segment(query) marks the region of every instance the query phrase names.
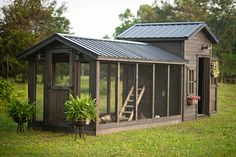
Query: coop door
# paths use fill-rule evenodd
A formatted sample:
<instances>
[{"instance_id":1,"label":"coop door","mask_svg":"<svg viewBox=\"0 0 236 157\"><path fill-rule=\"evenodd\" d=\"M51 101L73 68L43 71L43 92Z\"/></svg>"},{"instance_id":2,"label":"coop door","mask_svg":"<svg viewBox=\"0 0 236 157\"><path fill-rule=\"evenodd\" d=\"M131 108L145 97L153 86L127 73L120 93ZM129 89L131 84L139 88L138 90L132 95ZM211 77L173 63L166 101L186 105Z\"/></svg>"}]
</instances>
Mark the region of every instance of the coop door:
<instances>
[{"instance_id":1,"label":"coop door","mask_svg":"<svg viewBox=\"0 0 236 157\"><path fill-rule=\"evenodd\" d=\"M49 122L53 122L53 123L57 122L61 122L65 121L64 114L65 110L64 109L64 102L68 99L70 91L71 91L72 87L72 72L71 59L72 61L71 53L66 52L54 51L50 54L50 58L51 64L49 73L50 87L48 90L49 106L48 111L49 109L48 114Z\"/></svg>"},{"instance_id":2,"label":"coop door","mask_svg":"<svg viewBox=\"0 0 236 157\"><path fill-rule=\"evenodd\" d=\"M198 79L198 94L201 98L201 99L198 104L198 114L209 114L209 107L210 87L210 59L208 58L199 58Z\"/></svg>"}]
</instances>

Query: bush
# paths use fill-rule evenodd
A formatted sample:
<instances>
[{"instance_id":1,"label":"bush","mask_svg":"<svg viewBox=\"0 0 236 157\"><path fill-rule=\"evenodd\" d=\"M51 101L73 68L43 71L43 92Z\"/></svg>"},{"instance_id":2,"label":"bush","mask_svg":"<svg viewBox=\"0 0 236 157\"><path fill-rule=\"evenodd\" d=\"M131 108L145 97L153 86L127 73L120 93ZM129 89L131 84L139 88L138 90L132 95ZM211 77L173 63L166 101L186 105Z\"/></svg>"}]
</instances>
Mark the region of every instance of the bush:
<instances>
[{"instance_id":1,"label":"bush","mask_svg":"<svg viewBox=\"0 0 236 157\"><path fill-rule=\"evenodd\" d=\"M13 90L14 89L12 85L7 81L1 78L0 79L0 106L6 106L6 104L10 102Z\"/></svg>"},{"instance_id":2,"label":"bush","mask_svg":"<svg viewBox=\"0 0 236 157\"><path fill-rule=\"evenodd\" d=\"M17 123L18 123L17 132L20 130L21 131L19 132L24 131L23 124L26 122L31 122L33 117L35 110L34 104L28 102L28 100L21 100L14 98L13 97L9 104L6 107L6 109L10 117Z\"/></svg>"}]
</instances>

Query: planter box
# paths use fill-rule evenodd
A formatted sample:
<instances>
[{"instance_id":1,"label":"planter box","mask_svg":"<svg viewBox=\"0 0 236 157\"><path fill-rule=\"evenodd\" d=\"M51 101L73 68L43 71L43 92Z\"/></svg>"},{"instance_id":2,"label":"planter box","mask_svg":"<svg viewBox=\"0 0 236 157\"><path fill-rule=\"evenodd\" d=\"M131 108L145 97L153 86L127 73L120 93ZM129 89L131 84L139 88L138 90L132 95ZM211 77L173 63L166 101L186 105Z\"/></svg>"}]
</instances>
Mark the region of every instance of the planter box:
<instances>
[{"instance_id":1,"label":"planter box","mask_svg":"<svg viewBox=\"0 0 236 157\"><path fill-rule=\"evenodd\" d=\"M190 105L197 105L199 100L200 100L200 97L198 96L188 96L187 99L187 104Z\"/></svg>"},{"instance_id":2,"label":"planter box","mask_svg":"<svg viewBox=\"0 0 236 157\"><path fill-rule=\"evenodd\" d=\"M196 100L188 98L187 101L188 105L197 105L198 104L198 100Z\"/></svg>"}]
</instances>

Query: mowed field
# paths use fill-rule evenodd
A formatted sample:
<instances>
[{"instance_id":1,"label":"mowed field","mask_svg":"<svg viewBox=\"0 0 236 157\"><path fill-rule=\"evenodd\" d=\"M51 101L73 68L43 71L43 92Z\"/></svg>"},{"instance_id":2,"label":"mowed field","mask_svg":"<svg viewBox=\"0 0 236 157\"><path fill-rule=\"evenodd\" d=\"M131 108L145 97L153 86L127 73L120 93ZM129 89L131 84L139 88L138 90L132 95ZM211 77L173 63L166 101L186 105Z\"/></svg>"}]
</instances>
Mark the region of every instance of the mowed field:
<instances>
[{"instance_id":1,"label":"mowed field","mask_svg":"<svg viewBox=\"0 0 236 157\"><path fill-rule=\"evenodd\" d=\"M36 130L27 130L23 133L16 134L16 125L7 115L4 111L4 109L0 109L0 156L43 156L41 157L50 156L129 156L199 156L229 156L236 157L236 85L231 85L219 84L218 113L213 115L209 118L204 118L175 125L130 131L98 136L99 137L90 136L86 136L86 139L77 139L77 141L73 140L74 136L73 134L69 134ZM19 90L26 91L27 86L22 84L17 86Z\"/></svg>"}]
</instances>

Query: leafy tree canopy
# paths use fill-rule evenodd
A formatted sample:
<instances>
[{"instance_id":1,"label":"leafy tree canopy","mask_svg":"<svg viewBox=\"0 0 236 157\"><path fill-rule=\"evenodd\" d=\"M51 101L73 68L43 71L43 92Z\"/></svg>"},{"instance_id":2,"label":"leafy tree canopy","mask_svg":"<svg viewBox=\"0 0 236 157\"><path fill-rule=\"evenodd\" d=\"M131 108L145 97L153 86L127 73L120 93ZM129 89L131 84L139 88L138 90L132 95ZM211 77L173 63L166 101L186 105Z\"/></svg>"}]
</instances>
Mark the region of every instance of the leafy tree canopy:
<instances>
[{"instance_id":1,"label":"leafy tree canopy","mask_svg":"<svg viewBox=\"0 0 236 157\"><path fill-rule=\"evenodd\" d=\"M56 32L64 33L68 33L70 29L70 24L69 20L64 17L63 14L66 10L65 4L60 5L59 8L56 0L15 0L8 5L2 7L1 10L2 15L0 17L0 56L1 58L0 63L1 73L0 73L3 77L14 76L19 73L26 73L26 67L24 63L17 61L15 57L19 53L52 34Z\"/></svg>"},{"instance_id":2,"label":"leafy tree canopy","mask_svg":"<svg viewBox=\"0 0 236 157\"><path fill-rule=\"evenodd\" d=\"M232 68L233 66L236 70L235 61L236 63L236 4L235 0L175 0L173 4L165 2L158 3L156 0L152 5L144 4L146 5L141 5L136 15L131 14L131 12L128 8L123 14L119 14L122 24L116 28L114 35L115 37L136 23L143 22L164 22L187 21L202 21L206 22L211 29L216 35L220 40L219 44L215 45L213 51L215 56L217 56L220 60L223 72L231 73L236 74Z\"/></svg>"}]
</instances>

